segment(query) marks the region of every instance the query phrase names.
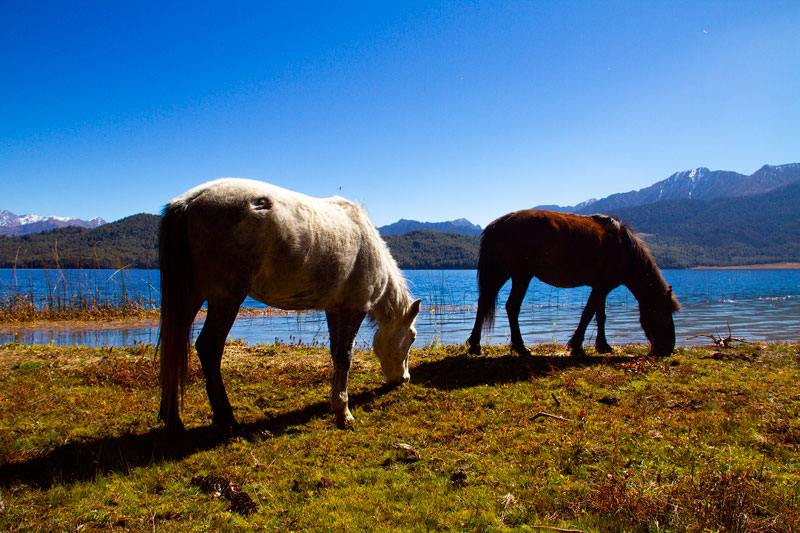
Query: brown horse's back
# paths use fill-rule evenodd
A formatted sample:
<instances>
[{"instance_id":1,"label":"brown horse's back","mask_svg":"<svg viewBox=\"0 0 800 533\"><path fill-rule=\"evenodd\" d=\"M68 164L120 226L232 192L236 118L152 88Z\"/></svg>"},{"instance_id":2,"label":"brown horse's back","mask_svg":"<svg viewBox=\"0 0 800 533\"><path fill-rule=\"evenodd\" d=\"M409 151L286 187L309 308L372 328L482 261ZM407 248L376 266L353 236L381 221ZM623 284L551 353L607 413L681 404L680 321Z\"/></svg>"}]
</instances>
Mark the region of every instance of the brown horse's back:
<instances>
[{"instance_id":1,"label":"brown horse's back","mask_svg":"<svg viewBox=\"0 0 800 533\"><path fill-rule=\"evenodd\" d=\"M522 210L504 215L487 226L482 236L480 257L486 263L490 262L505 265L507 277L524 276L534 276L546 283L559 287L606 284L619 285L620 276L627 268L626 255L619 252L622 245L620 224L610 217L596 216L590 217L537 210Z\"/></svg>"}]
</instances>

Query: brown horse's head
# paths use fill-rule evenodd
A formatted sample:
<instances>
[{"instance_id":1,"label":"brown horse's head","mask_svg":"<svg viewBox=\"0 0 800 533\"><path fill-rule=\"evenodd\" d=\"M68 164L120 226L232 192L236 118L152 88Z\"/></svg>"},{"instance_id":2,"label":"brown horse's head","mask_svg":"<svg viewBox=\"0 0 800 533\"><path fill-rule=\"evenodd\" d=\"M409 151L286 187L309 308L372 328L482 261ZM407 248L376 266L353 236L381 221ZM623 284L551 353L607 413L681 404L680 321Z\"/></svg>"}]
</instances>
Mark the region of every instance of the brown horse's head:
<instances>
[{"instance_id":1,"label":"brown horse's head","mask_svg":"<svg viewBox=\"0 0 800 533\"><path fill-rule=\"evenodd\" d=\"M673 317L673 313L679 311L680 307L670 287L665 292L647 303L640 300L640 321L644 332L651 344L651 355L661 357L670 355L675 347L675 331Z\"/></svg>"}]
</instances>

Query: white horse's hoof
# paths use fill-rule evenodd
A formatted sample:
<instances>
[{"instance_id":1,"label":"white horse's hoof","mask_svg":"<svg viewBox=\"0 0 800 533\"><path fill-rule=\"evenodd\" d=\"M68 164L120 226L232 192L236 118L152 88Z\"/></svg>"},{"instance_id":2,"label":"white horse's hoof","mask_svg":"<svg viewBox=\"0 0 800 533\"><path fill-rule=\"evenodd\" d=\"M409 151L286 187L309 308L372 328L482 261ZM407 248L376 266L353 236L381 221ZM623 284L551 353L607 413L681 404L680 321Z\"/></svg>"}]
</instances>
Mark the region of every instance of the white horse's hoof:
<instances>
[{"instance_id":1,"label":"white horse's hoof","mask_svg":"<svg viewBox=\"0 0 800 533\"><path fill-rule=\"evenodd\" d=\"M336 415L336 424L338 428L343 429L354 429L355 423L355 419L348 411L344 414Z\"/></svg>"}]
</instances>

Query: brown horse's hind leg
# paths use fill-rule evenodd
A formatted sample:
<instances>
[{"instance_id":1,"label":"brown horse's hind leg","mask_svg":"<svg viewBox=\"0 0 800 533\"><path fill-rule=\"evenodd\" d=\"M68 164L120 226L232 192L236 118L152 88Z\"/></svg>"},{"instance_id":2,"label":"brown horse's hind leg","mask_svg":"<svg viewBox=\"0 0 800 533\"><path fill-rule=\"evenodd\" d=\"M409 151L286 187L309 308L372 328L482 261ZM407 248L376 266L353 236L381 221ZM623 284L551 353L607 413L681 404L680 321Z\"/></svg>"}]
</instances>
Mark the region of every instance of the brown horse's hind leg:
<instances>
[{"instance_id":1,"label":"brown horse's hind leg","mask_svg":"<svg viewBox=\"0 0 800 533\"><path fill-rule=\"evenodd\" d=\"M481 348L480 344L481 336L481 332L486 316L489 311L490 307L495 305L494 301L494 297L489 297L483 294L480 294L478 302L478 307L474 326L470 336L467 341L469 346L468 353L474 355L481 355Z\"/></svg>"},{"instance_id":2,"label":"brown horse's hind leg","mask_svg":"<svg viewBox=\"0 0 800 533\"><path fill-rule=\"evenodd\" d=\"M593 288L591 292L586 305L582 313L579 325L568 343L571 353L573 357L582 357L586 356L583 346L586 329L592 318L598 311L602 309L602 321L598 319L598 341L601 336L605 339L604 325L605 319L605 315L604 311L605 301L608 291L603 289Z\"/></svg>"},{"instance_id":3,"label":"brown horse's hind leg","mask_svg":"<svg viewBox=\"0 0 800 533\"><path fill-rule=\"evenodd\" d=\"M207 317L201 332L195 344L205 378L207 394L211 405L213 416L213 423L221 428L224 432L234 435L240 433L240 429L233 415L231 406L225 390L221 374L221 360L226 339L236 317L240 305L243 299L228 301L209 301Z\"/></svg>"},{"instance_id":4,"label":"brown horse's hind leg","mask_svg":"<svg viewBox=\"0 0 800 533\"><path fill-rule=\"evenodd\" d=\"M508 278L499 277L496 279L483 279L479 281L480 289L475 323L470 336L467 341L469 346L468 353L474 355L481 355L481 347L480 343L482 330L486 320L492 326L494 318L494 309L496 305L497 294ZM489 276L488 274L482 273L482 276Z\"/></svg>"},{"instance_id":5,"label":"brown horse's hind leg","mask_svg":"<svg viewBox=\"0 0 800 533\"><path fill-rule=\"evenodd\" d=\"M531 279L530 275L522 277L512 277L512 286L509 297L506 303L506 307L511 333L511 350L522 356L532 356L531 352L526 347L522 338L519 325L519 316L522 302L527 292Z\"/></svg>"},{"instance_id":6,"label":"brown horse's hind leg","mask_svg":"<svg viewBox=\"0 0 800 533\"><path fill-rule=\"evenodd\" d=\"M334 369L330 398L331 411L334 415L337 426L344 428L352 427L354 419L349 410L347 387L353 349L356 335L366 314L362 312L344 311L327 311L326 315L331 341L331 353Z\"/></svg>"}]
</instances>

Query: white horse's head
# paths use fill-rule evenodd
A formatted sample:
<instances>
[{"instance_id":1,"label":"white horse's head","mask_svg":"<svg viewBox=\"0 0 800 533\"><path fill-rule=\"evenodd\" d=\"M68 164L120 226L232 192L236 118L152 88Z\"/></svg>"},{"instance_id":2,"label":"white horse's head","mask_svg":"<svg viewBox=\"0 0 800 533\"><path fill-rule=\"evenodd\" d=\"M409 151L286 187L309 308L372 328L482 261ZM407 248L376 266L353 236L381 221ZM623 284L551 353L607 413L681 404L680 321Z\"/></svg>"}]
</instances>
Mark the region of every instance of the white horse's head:
<instances>
[{"instance_id":1,"label":"white horse's head","mask_svg":"<svg viewBox=\"0 0 800 533\"><path fill-rule=\"evenodd\" d=\"M418 299L411 303L406 311L392 320L378 323L378 327L373 340L373 349L380 362L385 381L390 384L398 384L409 381L410 377L408 366L409 350L416 337L416 330L414 326L414 322L420 310L421 299Z\"/></svg>"}]
</instances>

